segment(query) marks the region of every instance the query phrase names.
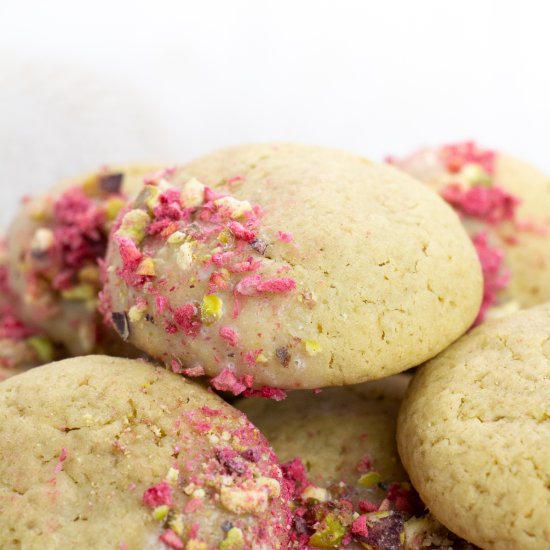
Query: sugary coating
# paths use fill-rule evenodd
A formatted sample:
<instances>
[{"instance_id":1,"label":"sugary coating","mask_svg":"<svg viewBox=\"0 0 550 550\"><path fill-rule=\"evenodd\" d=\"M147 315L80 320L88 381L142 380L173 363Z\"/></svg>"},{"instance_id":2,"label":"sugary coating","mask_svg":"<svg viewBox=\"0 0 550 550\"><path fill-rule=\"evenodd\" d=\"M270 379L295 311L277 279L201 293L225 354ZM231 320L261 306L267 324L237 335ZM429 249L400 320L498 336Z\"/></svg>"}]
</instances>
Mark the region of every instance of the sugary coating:
<instances>
[{"instance_id":1,"label":"sugary coating","mask_svg":"<svg viewBox=\"0 0 550 550\"><path fill-rule=\"evenodd\" d=\"M47 336L25 323L18 314L15 305L18 299L11 290L7 282L8 276L6 244L4 240L0 238L0 381L38 365L48 363L61 356L62 352L59 347L54 345Z\"/></svg>"},{"instance_id":2,"label":"sugary coating","mask_svg":"<svg viewBox=\"0 0 550 550\"><path fill-rule=\"evenodd\" d=\"M100 264L106 252L107 236L113 221L128 198L139 192L145 175L154 169L147 166L102 167L98 172L64 182L43 195L24 200L21 210L8 231L9 283L20 300L19 313L27 323L45 332L55 341L64 345L71 355L82 355L100 351L124 355L135 355L130 346L123 346L116 334L104 327L97 313L97 297L100 287Z\"/></svg>"},{"instance_id":3,"label":"sugary coating","mask_svg":"<svg viewBox=\"0 0 550 550\"><path fill-rule=\"evenodd\" d=\"M504 154L481 148L472 141L436 148L424 149L404 159L390 159L392 163L417 178L427 183L452 205L462 218L478 252L483 269L485 284L483 304L479 322L492 305L499 306L507 302L515 303L520 307L528 307L550 300L550 178L525 162Z\"/></svg>"},{"instance_id":4,"label":"sugary coating","mask_svg":"<svg viewBox=\"0 0 550 550\"><path fill-rule=\"evenodd\" d=\"M215 388L249 395L256 391L279 399L284 395L273 388L292 389L348 384L378 378L407 369L435 355L466 330L478 313L483 283L476 254L456 215L436 194L396 170L349 154L319 147L270 143L225 149L159 175L121 217L110 242L103 310L128 341L180 372L192 375L208 374Z\"/></svg>"},{"instance_id":5,"label":"sugary coating","mask_svg":"<svg viewBox=\"0 0 550 550\"><path fill-rule=\"evenodd\" d=\"M399 451L404 464L421 496L439 520L456 533L466 536L484 549L547 549L550 538L548 515L550 510L550 303L484 323L420 369L409 389L399 415L398 432Z\"/></svg>"},{"instance_id":6,"label":"sugary coating","mask_svg":"<svg viewBox=\"0 0 550 550\"><path fill-rule=\"evenodd\" d=\"M452 535L428 513L410 484L398 456L395 439L395 430L399 406L410 378L404 374L360 385L326 389L320 394L302 391L292 392L284 402L276 403L256 398L241 400L236 404L267 438L282 462L285 479L294 497L292 543L291 548L305 549L310 548L342 547L351 550L364 549L366 544L381 550L417 550L421 548L471 548L468 544Z\"/></svg>"},{"instance_id":7,"label":"sugary coating","mask_svg":"<svg viewBox=\"0 0 550 550\"><path fill-rule=\"evenodd\" d=\"M202 387L164 369L139 361L98 356L71 359L37 368L3 382L0 386L0 545L2 549L85 548L135 550L161 548L180 550L237 550L285 548L289 527L289 515L280 468L273 453L263 437L247 420L245 416Z\"/></svg>"}]
</instances>

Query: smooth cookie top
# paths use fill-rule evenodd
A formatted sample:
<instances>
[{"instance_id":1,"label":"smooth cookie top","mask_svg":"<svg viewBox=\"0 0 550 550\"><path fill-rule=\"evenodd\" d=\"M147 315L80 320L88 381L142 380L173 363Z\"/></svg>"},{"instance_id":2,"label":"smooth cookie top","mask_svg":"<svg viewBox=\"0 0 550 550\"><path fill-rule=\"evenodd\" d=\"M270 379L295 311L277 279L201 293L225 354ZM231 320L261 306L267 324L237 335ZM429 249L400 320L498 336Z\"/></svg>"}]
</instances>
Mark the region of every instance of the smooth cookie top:
<instances>
[{"instance_id":1,"label":"smooth cookie top","mask_svg":"<svg viewBox=\"0 0 550 550\"><path fill-rule=\"evenodd\" d=\"M306 391L292 392L282 404L255 398L238 401L237 405L264 434L281 460L286 483L294 499L293 514L292 549L343 547L351 550L372 547L382 550L417 550L421 548L471 548L452 535L427 512L411 485L398 457L395 439L395 432L398 410L410 377L400 375L355 386L325 389L319 395Z\"/></svg>"},{"instance_id":2,"label":"smooth cookie top","mask_svg":"<svg viewBox=\"0 0 550 550\"><path fill-rule=\"evenodd\" d=\"M438 353L470 326L479 310L482 286L480 269L475 252L456 215L437 195L398 171L346 153L318 147L281 144L243 146L219 151L181 168L158 173L119 221L109 246L103 310L128 341L177 370L190 375L209 375L215 388L249 395L255 391L281 397L273 388L294 389L347 384L383 377L416 365Z\"/></svg>"},{"instance_id":3,"label":"smooth cookie top","mask_svg":"<svg viewBox=\"0 0 550 550\"><path fill-rule=\"evenodd\" d=\"M398 431L399 451L404 464L421 496L437 518L453 531L488 549L506 548L539 549L547 548L550 535L548 516L550 501L550 306L546 304L485 323L461 339L421 369L414 379L400 412Z\"/></svg>"},{"instance_id":4,"label":"smooth cookie top","mask_svg":"<svg viewBox=\"0 0 550 550\"><path fill-rule=\"evenodd\" d=\"M511 301L521 307L528 307L550 300L550 178L532 166L513 157L480 147L473 142L466 142L434 148L424 149L404 159L389 159L392 163L435 189L461 216L477 250L483 269L485 287L482 307L478 321L483 319L489 308Z\"/></svg>"},{"instance_id":5,"label":"smooth cookie top","mask_svg":"<svg viewBox=\"0 0 550 550\"><path fill-rule=\"evenodd\" d=\"M119 339L103 327L96 312L97 296L100 289L99 260L103 260L107 246L107 237L113 221L129 197L140 191L145 175L154 168L144 166L103 167L98 172L64 182L43 195L25 200L19 213L8 231L9 283L20 300L19 311L26 322L48 333L53 340L64 345L72 355L83 355L103 350L115 355L121 346ZM129 346L122 346L122 353L129 351Z\"/></svg>"},{"instance_id":6,"label":"smooth cookie top","mask_svg":"<svg viewBox=\"0 0 550 550\"><path fill-rule=\"evenodd\" d=\"M178 550L233 550L285 548L289 525L288 512L280 469L273 453L262 436L242 414L202 387L168 371L140 361L94 356L63 361L37 368L3 382L0 386L0 508L0 545L3 549L20 548L117 548L131 550L166 547Z\"/></svg>"}]
</instances>

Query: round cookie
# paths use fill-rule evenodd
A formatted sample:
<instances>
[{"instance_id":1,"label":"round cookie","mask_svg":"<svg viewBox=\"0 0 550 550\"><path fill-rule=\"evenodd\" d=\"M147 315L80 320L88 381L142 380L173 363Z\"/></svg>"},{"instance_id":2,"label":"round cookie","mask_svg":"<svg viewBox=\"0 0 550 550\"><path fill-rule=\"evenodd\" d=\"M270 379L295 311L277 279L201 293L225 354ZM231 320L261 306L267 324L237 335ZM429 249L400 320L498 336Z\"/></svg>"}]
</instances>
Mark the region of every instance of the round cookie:
<instances>
[{"instance_id":1,"label":"round cookie","mask_svg":"<svg viewBox=\"0 0 550 550\"><path fill-rule=\"evenodd\" d=\"M427 512L410 485L397 453L395 431L399 406L410 378L404 374L360 385L325 389L320 395L302 391L292 392L282 404L256 398L240 400L237 405L265 435L283 464L284 476L294 500L292 547L302 549L313 547L344 547L350 550L374 547L383 550L398 548L409 550L424 548L471 548L468 544L452 535Z\"/></svg>"},{"instance_id":2,"label":"round cookie","mask_svg":"<svg viewBox=\"0 0 550 550\"><path fill-rule=\"evenodd\" d=\"M149 185L131 205L112 235L107 258L108 272L103 308L126 340L177 370L190 374L208 374L217 389L249 394L256 390L279 397L271 388L295 389L348 384L387 376L418 364L442 350L470 326L480 307L482 280L476 253L453 211L431 191L396 170L349 154L319 147L281 144L243 146L219 151L177 169L171 169Z\"/></svg>"},{"instance_id":3,"label":"round cookie","mask_svg":"<svg viewBox=\"0 0 550 550\"><path fill-rule=\"evenodd\" d=\"M50 341L44 334L29 326L21 320L14 305L18 301L7 284L8 275L6 245L4 240L0 238L0 381L35 366L46 363L61 357L61 350Z\"/></svg>"},{"instance_id":4,"label":"round cookie","mask_svg":"<svg viewBox=\"0 0 550 550\"><path fill-rule=\"evenodd\" d=\"M521 307L528 307L550 300L550 178L525 162L498 152L482 149L472 141L435 148L424 149L404 159L389 159L392 163L417 178L427 183L452 205L462 218L478 252L483 267L485 284L483 304L479 320L483 318L488 309L494 305L499 306L506 302L515 303Z\"/></svg>"},{"instance_id":5,"label":"round cookie","mask_svg":"<svg viewBox=\"0 0 550 550\"><path fill-rule=\"evenodd\" d=\"M547 549L550 536L548 517L550 499L550 303L484 323L420 369L409 390L399 414L398 435L399 451L404 464L421 496L437 518L452 530L486 549Z\"/></svg>"},{"instance_id":6,"label":"round cookie","mask_svg":"<svg viewBox=\"0 0 550 550\"><path fill-rule=\"evenodd\" d=\"M19 299L19 313L26 322L45 332L55 341L64 345L71 355L83 355L102 350L113 354L132 355L131 346L123 346L118 337L100 323L96 309L98 293L100 289L100 267L98 263L105 255L108 233L113 221L129 196L136 194L142 188L144 176L153 168L142 166L121 166L109 168L105 167L95 173L65 182L43 195L25 200L20 212L8 231L9 283Z\"/></svg>"},{"instance_id":7,"label":"round cookie","mask_svg":"<svg viewBox=\"0 0 550 550\"><path fill-rule=\"evenodd\" d=\"M247 420L245 416L202 387L164 369L139 361L98 356L88 356L43 366L3 382L0 386L0 545L4 549L21 548L83 548L139 550L143 548L202 550L218 548L222 550L286 548L289 518L280 469L273 453L263 437Z\"/></svg>"}]
</instances>

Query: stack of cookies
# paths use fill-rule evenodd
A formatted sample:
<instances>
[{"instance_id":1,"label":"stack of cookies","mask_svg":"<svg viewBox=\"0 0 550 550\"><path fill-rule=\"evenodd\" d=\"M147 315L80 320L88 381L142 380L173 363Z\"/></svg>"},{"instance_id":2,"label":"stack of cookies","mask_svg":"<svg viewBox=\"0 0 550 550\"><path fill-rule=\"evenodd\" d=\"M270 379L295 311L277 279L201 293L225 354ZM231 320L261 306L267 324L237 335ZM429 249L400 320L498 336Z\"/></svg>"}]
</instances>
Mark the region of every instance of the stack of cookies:
<instances>
[{"instance_id":1,"label":"stack of cookies","mask_svg":"<svg viewBox=\"0 0 550 550\"><path fill-rule=\"evenodd\" d=\"M383 164L327 148L286 144L250 145L221 150L178 167L117 166L68 182L39 197L26 201L7 234L0 258L0 480L0 548L62 548L214 550L349 548L379 550L549 548L550 533L550 303L550 192L550 179L520 161L465 143L428 150Z\"/></svg>"}]
</instances>

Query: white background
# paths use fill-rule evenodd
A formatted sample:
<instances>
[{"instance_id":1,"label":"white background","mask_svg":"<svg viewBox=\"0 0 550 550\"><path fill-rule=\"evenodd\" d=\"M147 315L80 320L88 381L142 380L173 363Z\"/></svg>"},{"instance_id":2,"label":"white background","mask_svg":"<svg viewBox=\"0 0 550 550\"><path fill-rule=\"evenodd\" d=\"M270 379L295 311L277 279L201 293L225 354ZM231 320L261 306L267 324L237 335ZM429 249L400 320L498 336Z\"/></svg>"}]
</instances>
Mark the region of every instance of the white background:
<instances>
[{"instance_id":1,"label":"white background","mask_svg":"<svg viewBox=\"0 0 550 550\"><path fill-rule=\"evenodd\" d=\"M421 0L387 1L253 0L187 1L150 0L144 1L0 0L0 226L6 223L20 195L39 190L59 179L106 162L145 160L181 162L219 146L265 140L289 140L330 145L382 160L388 153L403 154L423 145L474 137L484 145L514 153L550 172L550 3L546 1Z\"/></svg>"}]
</instances>

